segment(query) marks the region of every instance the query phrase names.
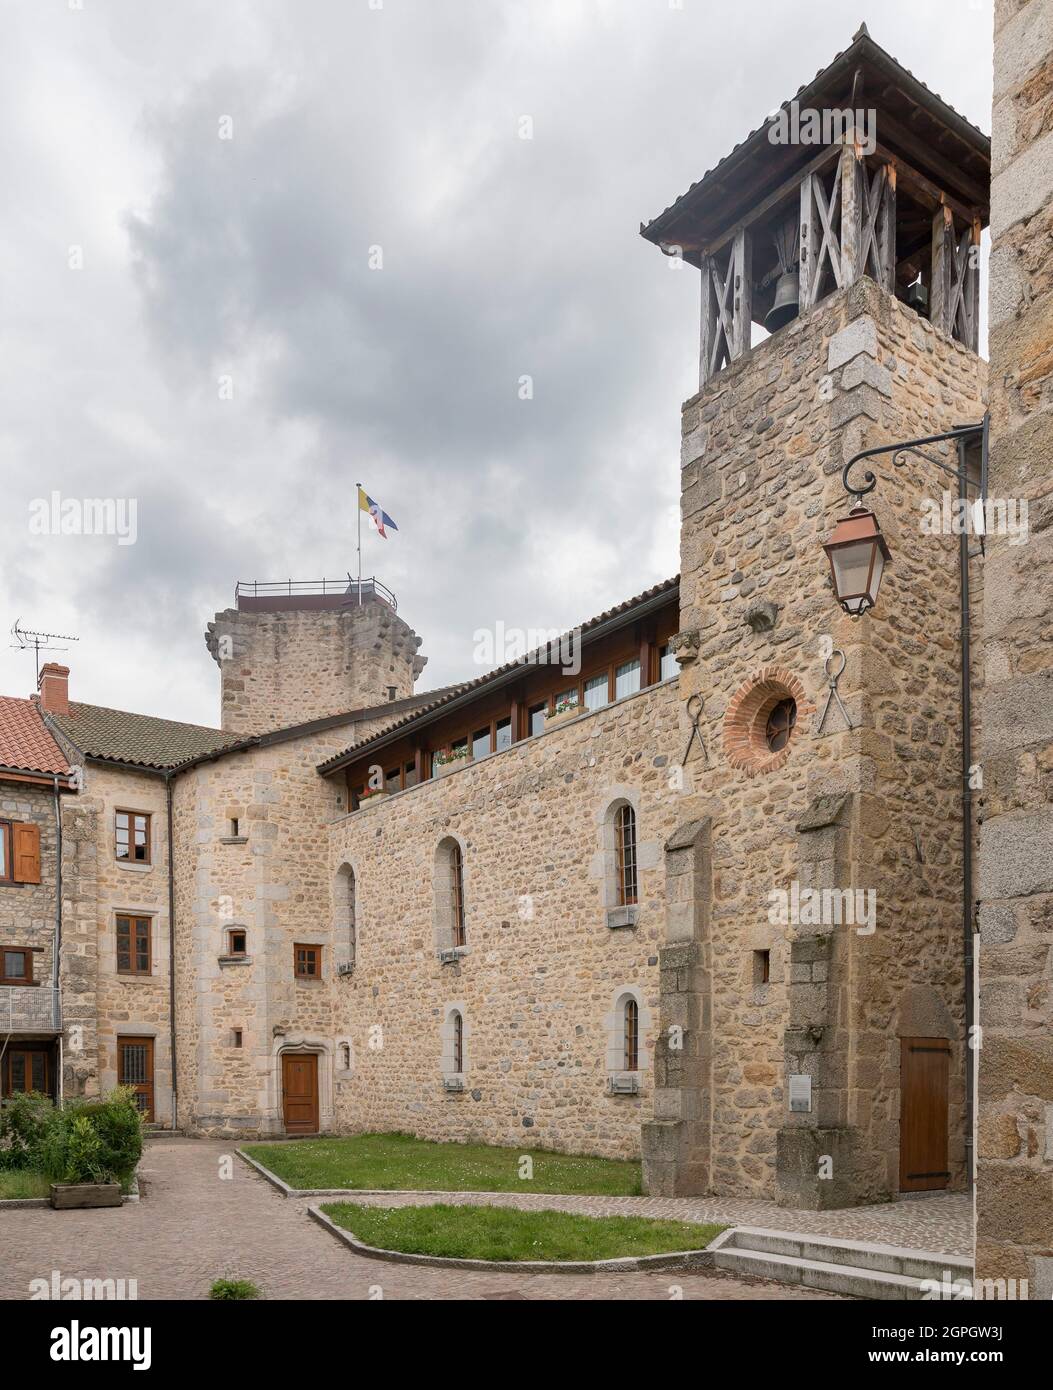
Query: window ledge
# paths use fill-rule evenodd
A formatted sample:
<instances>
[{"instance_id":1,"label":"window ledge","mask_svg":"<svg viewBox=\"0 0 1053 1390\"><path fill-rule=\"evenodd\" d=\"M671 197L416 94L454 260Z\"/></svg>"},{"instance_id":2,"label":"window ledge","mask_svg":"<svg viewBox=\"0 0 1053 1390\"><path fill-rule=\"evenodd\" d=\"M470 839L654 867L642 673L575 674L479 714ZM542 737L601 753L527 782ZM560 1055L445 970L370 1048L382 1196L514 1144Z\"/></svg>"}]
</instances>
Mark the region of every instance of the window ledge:
<instances>
[{"instance_id":1,"label":"window ledge","mask_svg":"<svg viewBox=\"0 0 1053 1390\"><path fill-rule=\"evenodd\" d=\"M452 964L457 962L469 953L469 949L465 946L458 946L440 949L436 953L440 965Z\"/></svg>"},{"instance_id":2,"label":"window ledge","mask_svg":"<svg viewBox=\"0 0 1053 1390\"><path fill-rule=\"evenodd\" d=\"M118 868L122 870L143 873L152 871L153 867L153 863L139 863L117 859L115 861Z\"/></svg>"},{"instance_id":3,"label":"window ledge","mask_svg":"<svg viewBox=\"0 0 1053 1390\"><path fill-rule=\"evenodd\" d=\"M298 985L306 985L310 986L321 985L325 983L324 977L318 976L294 976L294 983Z\"/></svg>"},{"instance_id":4,"label":"window ledge","mask_svg":"<svg viewBox=\"0 0 1053 1390\"><path fill-rule=\"evenodd\" d=\"M229 845L242 845L248 843L248 836L232 836L220 837L219 843Z\"/></svg>"},{"instance_id":5,"label":"window ledge","mask_svg":"<svg viewBox=\"0 0 1053 1390\"><path fill-rule=\"evenodd\" d=\"M446 1092L457 1093L463 1093L465 1090L465 1082L463 1074L446 1074L443 1078L443 1087Z\"/></svg>"},{"instance_id":6,"label":"window ledge","mask_svg":"<svg viewBox=\"0 0 1053 1390\"><path fill-rule=\"evenodd\" d=\"M638 1095L640 1090L640 1081L639 1074L635 1072L616 1072L608 1074L607 1085L608 1095Z\"/></svg>"},{"instance_id":7,"label":"window ledge","mask_svg":"<svg viewBox=\"0 0 1053 1390\"><path fill-rule=\"evenodd\" d=\"M639 906L634 904L608 909L606 916L606 926L612 930L630 928L634 928L638 925L639 917Z\"/></svg>"},{"instance_id":8,"label":"window ledge","mask_svg":"<svg viewBox=\"0 0 1053 1390\"><path fill-rule=\"evenodd\" d=\"M228 954L218 956L218 963L222 966L250 965L253 959L251 955L245 954L240 954L234 955Z\"/></svg>"},{"instance_id":9,"label":"window ledge","mask_svg":"<svg viewBox=\"0 0 1053 1390\"><path fill-rule=\"evenodd\" d=\"M337 972L338 976L345 977L353 975L355 967L355 961L352 960L340 963L337 967Z\"/></svg>"}]
</instances>

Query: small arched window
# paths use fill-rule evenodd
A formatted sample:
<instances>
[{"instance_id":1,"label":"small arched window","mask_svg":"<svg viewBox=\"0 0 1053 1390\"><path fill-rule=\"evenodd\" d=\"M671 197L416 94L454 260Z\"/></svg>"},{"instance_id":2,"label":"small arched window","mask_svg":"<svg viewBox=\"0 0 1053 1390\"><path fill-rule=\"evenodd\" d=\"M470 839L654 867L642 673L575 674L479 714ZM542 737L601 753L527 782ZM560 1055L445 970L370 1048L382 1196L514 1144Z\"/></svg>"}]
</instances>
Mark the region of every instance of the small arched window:
<instances>
[{"instance_id":1,"label":"small arched window","mask_svg":"<svg viewBox=\"0 0 1053 1390\"><path fill-rule=\"evenodd\" d=\"M464 1036L463 1015L458 1011L454 1011L450 1020L452 1032L452 1051L453 1069L455 1073L460 1074L464 1072Z\"/></svg>"},{"instance_id":2,"label":"small arched window","mask_svg":"<svg viewBox=\"0 0 1053 1390\"><path fill-rule=\"evenodd\" d=\"M632 805L624 803L618 807L615 817L616 882L619 906L635 905L638 900L636 818Z\"/></svg>"},{"instance_id":3,"label":"small arched window","mask_svg":"<svg viewBox=\"0 0 1053 1390\"><path fill-rule=\"evenodd\" d=\"M627 1072L639 1071L639 1008L636 999L631 997L625 1001L623 1013L623 1039L624 1045L623 1070Z\"/></svg>"},{"instance_id":4,"label":"small arched window","mask_svg":"<svg viewBox=\"0 0 1053 1390\"><path fill-rule=\"evenodd\" d=\"M337 961L343 973L349 973L355 962L357 947L357 886L355 872L350 864L343 863L337 873L333 884L334 934L334 945Z\"/></svg>"},{"instance_id":5,"label":"small arched window","mask_svg":"<svg viewBox=\"0 0 1053 1390\"><path fill-rule=\"evenodd\" d=\"M455 841L450 847L450 904L453 942L454 946L464 946L466 941L463 864L463 858L460 846Z\"/></svg>"}]
</instances>

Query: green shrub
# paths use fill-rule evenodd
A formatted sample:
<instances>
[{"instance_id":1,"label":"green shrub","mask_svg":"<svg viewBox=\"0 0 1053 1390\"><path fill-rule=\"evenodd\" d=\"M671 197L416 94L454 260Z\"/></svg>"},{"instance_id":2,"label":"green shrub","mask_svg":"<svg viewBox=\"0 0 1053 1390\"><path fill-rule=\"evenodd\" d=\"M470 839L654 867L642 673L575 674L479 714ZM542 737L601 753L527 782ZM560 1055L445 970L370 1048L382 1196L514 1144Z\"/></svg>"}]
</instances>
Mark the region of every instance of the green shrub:
<instances>
[{"instance_id":1,"label":"green shrub","mask_svg":"<svg viewBox=\"0 0 1053 1390\"><path fill-rule=\"evenodd\" d=\"M119 1087L101 1100L73 1101L58 1109L45 1096L17 1096L4 1107L0 1131L4 1139L4 1166L39 1170L55 1182L126 1182L134 1173L142 1153L142 1125L133 1090Z\"/></svg>"},{"instance_id":2,"label":"green shrub","mask_svg":"<svg viewBox=\"0 0 1053 1390\"><path fill-rule=\"evenodd\" d=\"M209 1297L213 1300L252 1300L261 1298L261 1292L257 1286L249 1280L222 1278L214 1281L210 1289Z\"/></svg>"},{"instance_id":3,"label":"green shrub","mask_svg":"<svg viewBox=\"0 0 1053 1390\"><path fill-rule=\"evenodd\" d=\"M49 1097L35 1092L15 1094L0 1107L0 1169L15 1170L39 1168L41 1151L49 1131L57 1125L59 1115Z\"/></svg>"}]
</instances>

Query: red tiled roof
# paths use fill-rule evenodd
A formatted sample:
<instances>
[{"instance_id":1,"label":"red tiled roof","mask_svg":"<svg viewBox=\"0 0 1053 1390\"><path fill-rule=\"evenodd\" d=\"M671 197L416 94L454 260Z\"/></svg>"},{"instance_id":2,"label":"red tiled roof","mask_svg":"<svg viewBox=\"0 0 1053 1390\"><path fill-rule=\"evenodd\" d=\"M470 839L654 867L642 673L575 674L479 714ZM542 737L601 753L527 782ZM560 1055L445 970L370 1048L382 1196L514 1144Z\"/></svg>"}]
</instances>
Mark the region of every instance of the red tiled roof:
<instances>
[{"instance_id":1,"label":"red tiled roof","mask_svg":"<svg viewBox=\"0 0 1053 1390\"><path fill-rule=\"evenodd\" d=\"M71 768L44 723L35 700L0 696L0 767L27 773L51 773L68 774Z\"/></svg>"}]
</instances>

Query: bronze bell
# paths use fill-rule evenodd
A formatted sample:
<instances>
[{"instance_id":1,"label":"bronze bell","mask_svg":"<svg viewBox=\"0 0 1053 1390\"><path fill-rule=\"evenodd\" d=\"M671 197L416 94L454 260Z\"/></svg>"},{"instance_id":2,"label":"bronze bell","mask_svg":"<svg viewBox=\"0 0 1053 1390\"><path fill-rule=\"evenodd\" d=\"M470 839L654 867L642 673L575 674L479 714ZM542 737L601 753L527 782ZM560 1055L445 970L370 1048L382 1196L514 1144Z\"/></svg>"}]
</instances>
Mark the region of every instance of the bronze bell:
<instances>
[{"instance_id":1,"label":"bronze bell","mask_svg":"<svg viewBox=\"0 0 1053 1390\"><path fill-rule=\"evenodd\" d=\"M764 325L768 333L774 333L799 314L799 276L797 270L787 270L778 277L773 305L765 318Z\"/></svg>"}]
</instances>

